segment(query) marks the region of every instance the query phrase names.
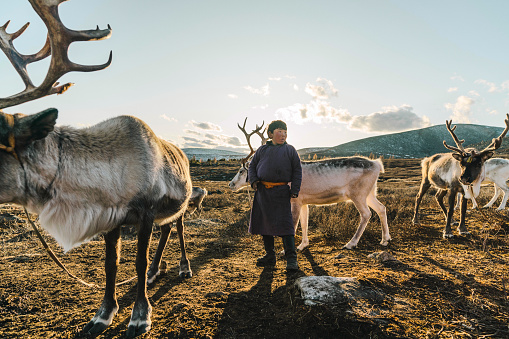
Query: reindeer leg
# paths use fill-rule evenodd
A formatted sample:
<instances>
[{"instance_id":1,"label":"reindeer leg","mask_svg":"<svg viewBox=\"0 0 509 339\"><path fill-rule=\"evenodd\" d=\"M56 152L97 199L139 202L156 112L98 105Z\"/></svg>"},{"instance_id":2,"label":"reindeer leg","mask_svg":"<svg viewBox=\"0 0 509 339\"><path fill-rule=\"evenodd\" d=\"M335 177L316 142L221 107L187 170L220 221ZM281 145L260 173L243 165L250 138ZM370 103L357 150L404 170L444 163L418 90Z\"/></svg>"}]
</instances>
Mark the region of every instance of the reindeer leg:
<instances>
[{"instance_id":1,"label":"reindeer leg","mask_svg":"<svg viewBox=\"0 0 509 339\"><path fill-rule=\"evenodd\" d=\"M360 215L360 222L357 230L355 234L352 239L343 247L347 249L352 249L356 247L362 235L369 220L371 216L371 212L366 202L367 201L360 201L351 199L358 210Z\"/></svg>"},{"instance_id":2,"label":"reindeer leg","mask_svg":"<svg viewBox=\"0 0 509 339\"><path fill-rule=\"evenodd\" d=\"M413 220L412 219L413 224L419 224L419 207L422 199L424 195L431 186L429 182L425 177L421 183L421 184L419 192L416 198L414 213Z\"/></svg>"},{"instance_id":3,"label":"reindeer leg","mask_svg":"<svg viewBox=\"0 0 509 339\"><path fill-rule=\"evenodd\" d=\"M147 294L147 277L148 255L148 247L149 247L154 219L152 212L144 212L138 232L137 255L136 261L137 283L137 296L132 310L131 317L126 335L127 338L133 338L149 331L151 327L151 315L152 309Z\"/></svg>"},{"instance_id":4,"label":"reindeer leg","mask_svg":"<svg viewBox=\"0 0 509 339\"><path fill-rule=\"evenodd\" d=\"M94 335L98 334L105 330L111 323L118 310L118 304L116 298L116 277L121 245L120 236L121 227L119 226L104 235L106 250L105 269L106 281L104 297L100 307L91 321L84 327L83 332Z\"/></svg>"},{"instance_id":5,"label":"reindeer leg","mask_svg":"<svg viewBox=\"0 0 509 339\"><path fill-rule=\"evenodd\" d=\"M297 250L300 251L304 250L305 248L309 246L308 231L308 225L309 209L308 205L305 205L300 209L299 218L301 226L302 236L301 244L297 247Z\"/></svg>"},{"instance_id":6,"label":"reindeer leg","mask_svg":"<svg viewBox=\"0 0 509 339\"><path fill-rule=\"evenodd\" d=\"M497 210L504 210L505 208L506 203L509 197L508 191L509 193L509 187L508 188L504 181L504 183L498 186L501 191L503 191L503 198L501 203Z\"/></svg>"},{"instance_id":7,"label":"reindeer leg","mask_svg":"<svg viewBox=\"0 0 509 339\"><path fill-rule=\"evenodd\" d=\"M492 198L484 207L485 208L491 207L496 201L498 198L501 192L501 191L498 187L496 183L493 184L494 188L494 194Z\"/></svg>"},{"instance_id":8,"label":"reindeer leg","mask_svg":"<svg viewBox=\"0 0 509 339\"><path fill-rule=\"evenodd\" d=\"M443 200L446 194L447 194L447 190L441 189L439 189L435 195L435 199L443 212L445 218L447 218L448 211L446 206L445 205ZM453 194L451 191L451 195Z\"/></svg>"},{"instance_id":9,"label":"reindeer leg","mask_svg":"<svg viewBox=\"0 0 509 339\"><path fill-rule=\"evenodd\" d=\"M165 268L160 268L161 259L165 248L167 243L168 238L171 232L171 224L165 224L160 226L161 234L157 249L153 259L152 263L149 268L147 275L147 284L151 284L160 274L165 272Z\"/></svg>"},{"instance_id":10,"label":"reindeer leg","mask_svg":"<svg viewBox=\"0 0 509 339\"><path fill-rule=\"evenodd\" d=\"M189 261L186 254L184 235L184 230L183 215L178 218L177 223L177 231L179 239L181 252L181 259L179 265L179 276L182 278L188 278L192 277L192 272Z\"/></svg>"},{"instance_id":11,"label":"reindeer leg","mask_svg":"<svg viewBox=\"0 0 509 339\"><path fill-rule=\"evenodd\" d=\"M375 191L374 190L370 192L367 198L367 202L368 206L372 208L376 212L380 219L382 226L382 239L380 243L383 246L387 246L392 239L389 233L386 211L386 207L377 199L375 195Z\"/></svg>"},{"instance_id":12,"label":"reindeer leg","mask_svg":"<svg viewBox=\"0 0 509 339\"><path fill-rule=\"evenodd\" d=\"M443 234L443 238L452 238L455 236L452 234L451 225L453 220L454 208L454 207L456 196L457 191L452 189L449 195L449 209L448 211L444 210L444 213L446 213L446 225ZM442 203L441 208L443 204L443 195L440 195L440 202ZM437 196L439 196L440 190L437 194ZM446 190L441 190L444 191L446 194ZM445 206L442 208L445 209ZM438 197L437 199L438 202Z\"/></svg>"},{"instance_id":13,"label":"reindeer leg","mask_svg":"<svg viewBox=\"0 0 509 339\"><path fill-rule=\"evenodd\" d=\"M468 201L463 195L461 203L461 210L460 223L458 229L459 234L462 235L470 235L470 233L467 229L466 226L466 217L467 203Z\"/></svg>"}]
</instances>

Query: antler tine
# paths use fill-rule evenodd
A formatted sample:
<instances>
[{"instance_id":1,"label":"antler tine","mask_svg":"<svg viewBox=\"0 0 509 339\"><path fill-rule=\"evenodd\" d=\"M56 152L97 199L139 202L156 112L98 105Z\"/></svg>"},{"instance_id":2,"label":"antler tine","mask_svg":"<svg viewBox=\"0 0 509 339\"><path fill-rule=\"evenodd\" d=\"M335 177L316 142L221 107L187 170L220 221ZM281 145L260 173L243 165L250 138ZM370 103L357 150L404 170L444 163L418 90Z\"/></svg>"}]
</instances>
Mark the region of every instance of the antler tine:
<instances>
[{"instance_id":1,"label":"antler tine","mask_svg":"<svg viewBox=\"0 0 509 339\"><path fill-rule=\"evenodd\" d=\"M507 113L506 116L505 122L506 126L504 130L499 137L495 138L492 139L492 143L481 152L489 151L493 151L497 149L501 146L502 142L502 140L505 136L509 130L509 113Z\"/></svg>"},{"instance_id":2,"label":"antler tine","mask_svg":"<svg viewBox=\"0 0 509 339\"><path fill-rule=\"evenodd\" d=\"M249 146L250 150L250 152L248 156L243 159L242 160L242 164L245 164L248 160L255 152L250 142L250 138L255 132L256 134L256 130L250 133L247 133L245 129L245 127L247 120L247 116L244 121L244 123L242 127L238 124L237 124L240 130L242 131L246 138L248 146Z\"/></svg>"},{"instance_id":3,"label":"antler tine","mask_svg":"<svg viewBox=\"0 0 509 339\"><path fill-rule=\"evenodd\" d=\"M263 121L261 126L260 127L256 126L257 128L256 132L261 139L261 144L262 146L265 145L268 139L268 137L265 137L264 134L265 133L267 129L265 128L261 133L260 131L262 128L264 124L264 121Z\"/></svg>"},{"instance_id":4,"label":"antler tine","mask_svg":"<svg viewBox=\"0 0 509 339\"><path fill-rule=\"evenodd\" d=\"M466 152L463 146L461 145L463 144L465 140L459 140L455 134L454 131L455 130L457 126L452 126L451 128L452 120L446 120L446 126L449 132L453 138L457 146L458 147L455 147L447 145L446 141L444 139L443 143L446 148L452 150L461 154L465 154Z\"/></svg>"},{"instance_id":5,"label":"antler tine","mask_svg":"<svg viewBox=\"0 0 509 339\"><path fill-rule=\"evenodd\" d=\"M59 17L58 6L68 0L28 0L47 28L48 32L46 43L39 53L31 55L22 55L16 51L12 43L14 39L21 35L28 26L28 23L15 33L9 35L5 30L9 22L0 28L0 46L20 75L26 87L22 92L6 98L0 98L0 109L16 105L52 94L61 94L73 85L71 82L57 87L57 80L66 73L73 71L90 72L104 69L110 65L112 60L112 52L110 52L108 61L101 65L82 65L71 62L68 57L69 46L72 42L81 41L92 41L106 39L111 36L112 31L110 26L106 29L85 30L77 31L66 28ZM30 79L26 70L27 64L43 59L51 54L50 67L46 76L41 85L35 87Z\"/></svg>"},{"instance_id":6,"label":"antler tine","mask_svg":"<svg viewBox=\"0 0 509 339\"><path fill-rule=\"evenodd\" d=\"M10 22L10 20L0 28L0 49L2 49L22 79L25 85L25 90L35 88L29 76L28 75L26 67L30 63L41 60L51 54L49 38L47 38L46 42L42 49L37 53L30 55L22 55L13 47L13 40L20 36L26 29L30 23L26 23L17 31L11 34L7 33L6 30Z\"/></svg>"}]
</instances>

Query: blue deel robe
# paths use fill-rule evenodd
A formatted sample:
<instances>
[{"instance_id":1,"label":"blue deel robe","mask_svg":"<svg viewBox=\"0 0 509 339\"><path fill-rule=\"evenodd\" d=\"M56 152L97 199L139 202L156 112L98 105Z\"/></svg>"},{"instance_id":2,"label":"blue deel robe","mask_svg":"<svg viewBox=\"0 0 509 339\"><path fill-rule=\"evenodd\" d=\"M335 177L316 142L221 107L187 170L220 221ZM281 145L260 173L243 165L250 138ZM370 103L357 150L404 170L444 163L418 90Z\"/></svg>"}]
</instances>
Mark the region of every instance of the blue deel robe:
<instances>
[{"instance_id":1,"label":"blue deel robe","mask_svg":"<svg viewBox=\"0 0 509 339\"><path fill-rule=\"evenodd\" d=\"M295 235L295 232L292 219L290 197L291 194L299 194L302 178L302 169L300 159L298 154L294 147L286 143L282 145L275 145L270 141L259 148L254 155L250 163L248 173L248 179L251 184L256 181L279 182L286 182L291 183L291 187L287 185L276 186L268 189L259 182L254 197L250 220L249 230L250 234L271 235L276 236Z\"/></svg>"}]
</instances>

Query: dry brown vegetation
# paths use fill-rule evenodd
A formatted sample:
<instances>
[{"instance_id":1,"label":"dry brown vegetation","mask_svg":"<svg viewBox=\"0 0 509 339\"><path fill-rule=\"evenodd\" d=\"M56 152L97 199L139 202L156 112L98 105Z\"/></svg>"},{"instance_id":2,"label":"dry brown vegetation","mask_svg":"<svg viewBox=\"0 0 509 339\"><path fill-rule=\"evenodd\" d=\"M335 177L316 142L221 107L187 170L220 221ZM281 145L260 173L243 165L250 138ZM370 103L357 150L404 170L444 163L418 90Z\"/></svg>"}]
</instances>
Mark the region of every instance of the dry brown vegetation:
<instances>
[{"instance_id":1,"label":"dry brown vegetation","mask_svg":"<svg viewBox=\"0 0 509 339\"><path fill-rule=\"evenodd\" d=\"M414 201L420 182L420 160L385 160L386 173L379 180L379 199L388 209L389 227L393 240L388 249L398 261L383 266L367 258L370 253L383 250L380 245L381 231L378 217L374 214L356 250L341 249L354 233L359 219L356 209L350 204L310 208L310 247L298 255L301 272L287 276L282 259L274 268L259 268L254 265L255 258L262 254L261 240L246 233L249 213L249 197L246 191L231 193L227 186L227 178L232 178L239 165L228 163L192 166L194 184L209 190L201 215L190 216L186 222L187 250L195 276L187 280L178 279L178 240L171 236L164 258L168 263L168 272L157 279L149 291L153 312L153 328L144 338L273 338L483 338L507 338L509 311L508 289L509 245L507 237L509 215L506 211L484 210L484 215L475 210L467 212L467 224L473 236L444 240L441 236L445 221L431 191L423 200L421 226L411 224ZM80 331L93 316L102 298L102 292L77 284L64 275L47 256L16 207L4 204L0 212L1 264L0 283L0 338L81 338ZM367 314L363 317L349 313L340 305L305 306L295 297L293 283L299 276L328 275L338 277L356 277L361 283L387 295L383 307L387 312ZM99 238L65 254L57 252L69 269L85 279L98 284L104 284L104 244ZM122 338L126 329L135 295L136 281L118 287L120 310L113 323L100 337L105 338ZM134 275L136 240L127 227L123 237L119 280ZM477 201L481 206L489 200L494 189L486 186ZM159 233L155 226L151 250L153 254ZM53 240L46 236L53 248L59 249Z\"/></svg>"}]
</instances>

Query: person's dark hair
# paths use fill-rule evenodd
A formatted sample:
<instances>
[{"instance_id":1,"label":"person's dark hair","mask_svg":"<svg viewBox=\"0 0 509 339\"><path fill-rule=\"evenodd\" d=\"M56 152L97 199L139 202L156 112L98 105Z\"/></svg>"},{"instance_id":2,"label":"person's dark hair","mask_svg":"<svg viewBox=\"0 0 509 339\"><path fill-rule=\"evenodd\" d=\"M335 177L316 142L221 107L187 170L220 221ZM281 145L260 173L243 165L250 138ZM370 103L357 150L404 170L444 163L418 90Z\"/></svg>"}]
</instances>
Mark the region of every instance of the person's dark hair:
<instances>
[{"instance_id":1,"label":"person's dark hair","mask_svg":"<svg viewBox=\"0 0 509 339\"><path fill-rule=\"evenodd\" d=\"M268 127L268 132L269 132L273 133L275 129L280 129L287 130L287 126L286 123L281 120L275 120L271 122Z\"/></svg>"}]
</instances>

